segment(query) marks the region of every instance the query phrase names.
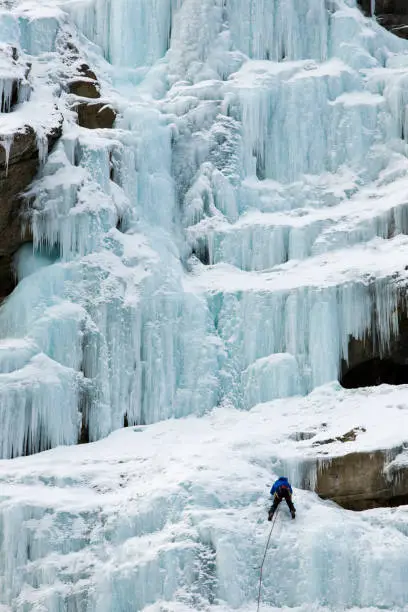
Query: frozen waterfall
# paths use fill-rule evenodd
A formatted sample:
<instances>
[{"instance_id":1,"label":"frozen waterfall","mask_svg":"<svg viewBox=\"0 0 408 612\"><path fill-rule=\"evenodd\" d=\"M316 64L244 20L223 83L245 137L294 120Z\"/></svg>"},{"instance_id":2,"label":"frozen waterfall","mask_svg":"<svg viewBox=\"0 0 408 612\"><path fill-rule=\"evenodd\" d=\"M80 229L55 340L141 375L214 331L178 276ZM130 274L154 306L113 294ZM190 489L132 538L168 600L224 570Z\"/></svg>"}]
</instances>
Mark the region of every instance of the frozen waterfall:
<instances>
[{"instance_id":1,"label":"frozen waterfall","mask_svg":"<svg viewBox=\"0 0 408 612\"><path fill-rule=\"evenodd\" d=\"M298 405L324 421L317 388L330 389L330 406L355 401L335 384L349 358L349 341L373 338L382 355L399 332L399 311L405 307L408 247L408 45L362 14L355 0L15 0L0 10L0 44L15 46L31 83L12 113L0 113L0 144L6 152L16 133L32 128L37 135L41 169L26 193L25 221L33 238L14 255L17 286L0 308L0 477L2 489L0 508L0 611L109 612L249 609L255 597L256 566L265 531L257 521L263 509L259 490L275 471L286 470L298 488L304 486L306 466L299 449L281 444L285 430L274 422L291 414L290 428L303 418ZM355 517L302 491L306 519L288 536L284 519L276 543L286 563L273 560L265 588L267 609L321 610L374 608L407 610L406 512L400 511L396 528L387 513ZM101 91L97 103L115 108L114 128L88 129L77 124L77 110L85 96L75 96L66 85L81 62L95 71ZM56 108L63 118L62 135L48 156L46 150L47 121ZM0 96L9 111L10 87L0 61ZM402 398L389 399L396 415ZM392 589L390 577L396 565L399 573ZM253 448L244 437L253 431ZM54 448L92 442L78 448Z\"/></svg>"},{"instance_id":2,"label":"frozen waterfall","mask_svg":"<svg viewBox=\"0 0 408 612\"><path fill-rule=\"evenodd\" d=\"M385 347L397 329L398 282L389 282L399 264L382 266L392 233L403 256L406 219L404 197L390 197L387 175L405 169L405 44L363 18L358 9L340 1L329 10L322 0L307 5L297 0L275 3L240 1L173 2L162 0L148 4L135 0L78 2L51 3L43 16L23 4L2 15L5 42L14 41L37 63L48 57L51 79L57 80L62 61L58 55L68 31L96 66L109 96L122 110L114 129L92 132L76 127L67 109L63 136L31 188L33 252L26 249L16 260L20 283L0 312L2 368L0 390L3 428L0 438L1 455L8 457L77 441L81 427L93 441L126 423L143 424L175 416L202 414L221 402L249 406L245 371L250 367L252 384L265 401L281 395L251 363L285 352L295 359L297 382L283 393L303 393L338 377L341 360L347 359L348 337L363 338L375 326ZM272 377L287 377L280 360L269 360ZM341 249L356 248L351 270ZM50 420L58 396L59 417ZM41 362L41 377L32 373Z\"/></svg>"}]
</instances>

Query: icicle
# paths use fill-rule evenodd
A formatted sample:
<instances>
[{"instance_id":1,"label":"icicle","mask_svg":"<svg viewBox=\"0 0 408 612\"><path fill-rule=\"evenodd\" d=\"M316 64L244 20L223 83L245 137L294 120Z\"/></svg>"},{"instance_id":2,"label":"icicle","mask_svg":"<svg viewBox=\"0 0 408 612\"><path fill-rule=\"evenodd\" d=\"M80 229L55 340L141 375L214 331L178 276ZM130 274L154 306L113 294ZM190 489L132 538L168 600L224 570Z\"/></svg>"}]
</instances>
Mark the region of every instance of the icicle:
<instances>
[{"instance_id":1,"label":"icicle","mask_svg":"<svg viewBox=\"0 0 408 612\"><path fill-rule=\"evenodd\" d=\"M360 166L382 128L381 113L385 105L384 99L380 96L361 91L363 85L357 75L339 61L333 60L322 65L306 62L283 62L278 64L262 62L248 62L232 77L228 86L237 98L243 129L244 168L247 176L256 176L259 180L273 179L283 183L292 182L304 174L320 174L326 171L334 172L346 163L355 168ZM319 113L313 114L308 111L312 108L319 108ZM297 129L290 128L292 122L296 123Z\"/></svg>"},{"instance_id":2,"label":"icicle","mask_svg":"<svg viewBox=\"0 0 408 612\"><path fill-rule=\"evenodd\" d=\"M66 369L42 355L37 355L27 366L10 374L0 374L0 416L3 427L3 432L0 438L0 457L8 458L36 452L61 444L73 444L77 442L79 422L77 408L78 404L76 372ZM66 393L67 385L71 393Z\"/></svg>"},{"instance_id":3,"label":"icicle","mask_svg":"<svg viewBox=\"0 0 408 612\"><path fill-rule=\"evenodd\" d=\"M37 129L36 132L36 142L40 167L41 168L44 166L47 159L48 153L48 140L47 136L43 130Z\"/></svg>"},{"instance_id":4,"label":"icicle","mask_svg":"<svg viewBox=\"0 0 408 612\"><path fill-rule=\"evenodd\" d=\"M309 0L306 11L302 2L292 0L281 2L269 2L269 0L231 0L227 4L233 39L237 47L250 57L256 59L268 59L276 61L312 58L321 61L327 58L328 20L328 13L322 0ZM308 35L313 31L313 36Z\"/></svg>"},{"instance_id":5,"label":"icicle","mask_svg":"<svg viewBox=\"0 0 408 612\"><path fill-rule=\"evenodd\" d=\"M357 280L353 282L319 288L300 287L289 292L279 291L247 291L223 295L222 308L216 311L218 333L224 342L229 358L224 390L227 396L238 397L241 392L247 395L249 402L253 400L251 389L258 389L258 393L275 396L310 391L315 387L338 378L341 359L347 360L350 337L363 340L367 334L374 338L378 336L380 353L384 353L398 330L397 304L398 300L398 290L386 280L377 280L371 287ZM299 368L299 384L293 369L284 376L286 383L273 382L283 377L270 373L264 377L272 386L262 388L263 372L268 367L275 368L275 362L262 358L288 352ZM213 296L209 298L212 311L216 308ZM277 365L286 367L286 362L279 359ZM256 374L259 379L258 383L250 383ZM243 369L246 373L241 377Z\"/></svg>"},{"instance_id":6,"label":"icicle","mask_svg":"<svg viewBox=\"0 0 408 612\"><path fill-rule=\"evenodd\" d=\"M142 0L120 0L116 2L109 0L100 0L96 10L95 3L74 3L67 7L74 20L86 36L102 48L106 58L114 65L137 67L147 64L151 64L165 54L168 46L171 27L172 9L173 0L152 0L147 4Z\"/></svg>"},{"instance_id":7,"label":"icicle","mask_svg":"<svg viewBox=\"0 0 408 612\"><path fill-rule=\"evenodd\" d=\"M0 136L0 143L3 148L5 152L5 153L6 178L8 175L8 171L10 155L11 149L13 144L14 136L13 134L7 134L9 135L4 135Z\"/></svg>"},{"instance_id":8,"label":"icicle","mask_svg":"<svg viewBox=\"0 0 408 612\"><path fill-rule=\"evenodd\" d=\"M10 78L6 78L4 79L0 78L0 112L5 113L10 112L14 86L15 84L15 80Z\"/></svg>"},{"instance_id":9,"label":"icicle","mask_svg":"<svg viewBox=\"0 0 408 612\"><path fill-rule=\"evenodd\" d=\"M31 92L31 87L29 83L25 81L21 81L19 84L18 91L18 102L19 104L30 100Z\"/></svg>"}]
</instances>

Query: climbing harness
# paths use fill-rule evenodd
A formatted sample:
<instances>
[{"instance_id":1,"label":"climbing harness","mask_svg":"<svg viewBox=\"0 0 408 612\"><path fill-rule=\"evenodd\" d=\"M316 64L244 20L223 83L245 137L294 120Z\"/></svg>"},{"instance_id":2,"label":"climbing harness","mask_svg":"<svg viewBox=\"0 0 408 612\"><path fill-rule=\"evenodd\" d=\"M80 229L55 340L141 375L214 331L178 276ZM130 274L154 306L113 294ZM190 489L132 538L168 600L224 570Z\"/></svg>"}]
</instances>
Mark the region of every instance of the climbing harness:
<instances>
[{"instance_id":1,"label":"climbing harness","mask_svg":"<svg viewBox=\"0 0 408 612\"><path fill-rule=\"evenodd\" d=\"M260 569L259 588L258 595L257 608L257 612L259 612L261 599L262 580L263 576L263 568L267 553L269 547L270 541L274 526L275 526L277 515L278 515L279 507L276 510L272 520L272 523L265 550L262 561Z\"/></svg>"}]
</instances>

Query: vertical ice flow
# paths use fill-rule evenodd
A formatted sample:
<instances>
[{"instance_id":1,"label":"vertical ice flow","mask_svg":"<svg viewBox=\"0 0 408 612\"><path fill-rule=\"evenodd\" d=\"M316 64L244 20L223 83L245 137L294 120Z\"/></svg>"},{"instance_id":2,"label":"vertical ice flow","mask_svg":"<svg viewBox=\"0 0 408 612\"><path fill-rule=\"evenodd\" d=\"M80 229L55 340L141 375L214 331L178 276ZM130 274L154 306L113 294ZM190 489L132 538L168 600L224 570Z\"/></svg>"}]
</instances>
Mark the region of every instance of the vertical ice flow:
<instances>
[{"instance_id":1,"label":"vertical ice flow","mask_svg":"<svg viewBox=\"0 0 408 612\"><path fill-rule=\"evenodd\" d=\"M92 0L88 2L80 2L68 3L66 7L76 24L87 37L101 47L108 61L117 66L141 67L154 62L164 55L168 47L171 30L172 9L177 6L178 0L153 0L147 3L142 0L120 0L116 3L112 0Z\"/></svg>"},{"instance_id":2,"label":"vertical ice flow","mask_svg":"<svg viewBox=\"0 0 408 612\"><path fill-rule=\"evenodd\" d=\"M277 421L264 415L278 405L253 406L272 399L303 395L339 377L341 366L347 362L350 338L375 340L380 354L385 354L398 329L408 251L407 164L407 45L358 12L355 0L67 0L63 2L13 4L0 12L0 41L18 46L24 61L32 63L34 101L49 87L64 117L63 136L48 157L44 132L37 133L42 168L28 192L32 241L14 256L18 286L0 308L0 457L8 458L103 438L115 429L192 415L208 417L124 430L100 442L1 463L0 609L31 612L157 610L246 609L256 598L259 552L265 544L259 481L284 467L297 483L308 465L271 452ZM402 512L355 516L298 491L309 527L277 532L278 554L270 556L264 584L265 604L276 609L406 609L407 595L406 521ZM68 93L60 88L68 33L100 81L103 100L112 98L119 113L113 130L89 130L74 125ZM10 114L17 118L31 107L28 98ZM0 80L2 99L10 100L9 86ZM313 394L301 407L319 409ZM12 141L0 131L6 155ZM15 120L0 113L0 127Z\"/></svg>"},{"instance_id":3,"label":"vertical ice flow","mask_svg":"<svg viewBox=\"0 0 408 612\"><path fill-rule=\"evenodd\" d=\"M47 160L44 136L37 134L43 168L28 194L32 203L33 254L24 249L16 259L19 286L0 311L0 324L6 368L1 385L4 396L21 388L28 416L11 453L18 455L82 438L94 440L125 424L146 423L191 413L200 414L227 400L247 409L259 401L308 391L338 377L342 360L347 360L349 336L361 339L375 331L383 353L397 329L398 285L388 282L395 270L367 272L365 261L388 248L374 239L386 240L407 229L404 201L377 197L375 214L369 190L374 181L382 181L388 166L403 164L405 129L405 75L392 67L403 61L404 41L392 38L340 0L328 9L324 1L283 0L277 3L235 0L134 1L82 0L66 4L68 14L19 19L19 36L22 49L44 62L60 49L64 28L76 28L93 42L77 41L93 58L108 86L111 62L122 100L115 131L76 131L68 114L63 138ZM61 385L67 384L66 433L52 427L33 406L30 378L32 359L41 356ZM360 247L373 238L375 242L360 253L361 265L347 274L339 248ZM231 265L231 282L214 289L210 277L224 264ZM11 399L0 410L8 425L2 435L9 439ZM389 68L367 74L358 69L388 64ZM10 23L1 20L4 36L10 36ZM35 441L32 432L44 428L40 441ZM286 287L279 281L290 273L292 280ZM315 278L323 264L326 271L318 283ZM381 51L371 42L375 36L381 43ZM241 283L239 274L248 274L248 283ZM71 359L66 358L66 346L72 346ZM105 57L95 54L97 44Z\"/></svg>"}]
</instances>

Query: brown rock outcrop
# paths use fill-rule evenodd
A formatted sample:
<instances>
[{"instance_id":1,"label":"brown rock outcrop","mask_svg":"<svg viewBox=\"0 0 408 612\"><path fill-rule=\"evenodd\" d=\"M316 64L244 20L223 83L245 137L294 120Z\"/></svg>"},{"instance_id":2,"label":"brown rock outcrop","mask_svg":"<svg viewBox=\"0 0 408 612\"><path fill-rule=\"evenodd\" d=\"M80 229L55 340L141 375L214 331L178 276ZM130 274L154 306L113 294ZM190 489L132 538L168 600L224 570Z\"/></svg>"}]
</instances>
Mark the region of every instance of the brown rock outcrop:
<instances>
[{"instance_id":1,"label":"brown rock outcrop","mask_svg":"<svg viewBox=\"0 0 408 612\"><path fill-rule=\"evenodd\" d=\"M110 130L113 126L116 119L116 113L111 106L105 103L96 103L80 102L75 105L75 109L78 115L78 124L82 127L90 129L106 128Z\"/></svg>"},{"instance_id":2,"label":"brown rock outcrop","mask_svg":"<svg viewBox=\"0 0 408 612\"><path fill-rule=\"evenodd\" d=\"M379 507L397 506L403 504L408 504L408 467L402 466L391 471L387 471L387 465L403 449L399 448L390 450L379 450L372 452L355 452L332 458L318 460L315 490L319 496L325 499L330 499L347 509L354 510L362 510Z\"/></svg>"},{"instance_id":3,"label":"brown rock outcrop","mask_svg":"<svg viewBox=\"0 0 408 612\"><path fill-rule=\"evenodd\" d=\"M23 243L31 240L30 228L22 223L23 202L22 195L36 175L39 165L39 156L36 135L32 127L27 126L25 130L15 134L10 147L9 155L7 161L5 138L0 137L0 300L4 299L13 289L15 285L15 280L12 265L12 259L14 254ZM62 126L62 118L48 134L48 145L49 151L61 134Z\"/></svg>"},{"instance_id":4,"label":"brown rock outcrop","mask_svg":"<svg viewBox=\"0 0 408 612\"><path fill-rule=\"evenodd\" d=\"M69 91L74 94L78 96L87 98L94 99L100 98L99 88L97 82L83 78L77 78L79 79L74 79L69 82Z\"/></svg>"},{"instance_id":5,"label":"brown rock outcrop","mask_svg":"<svg viewBox=\"0 0 408 612\"><path fill-rule=\"evenodd\" d=\"M71 79L68 83L68 89L70 93L78 96L79 100L74 102L73 107L77 114L78 118L78 125L88 129L95 129L102 128L111 129L116 119L116 112L110 105L105 102L95 102L93 101L100 98L100 85L95 74L87 64L81 64L78 70L78 75Z\"/></svg>"},{"instance_id":6,"label":"brown rock outcrop","mask_svg":"<svg viewBox=\"0 0 408 612\"><path fill-rule=\"evenodd\" d=\"M79 69L78 76L72 79L68 82L68 86L69 92L78 96L93 99L100 98L100 87L95 73L91 70L87 64L82 64Z\"/></svg>"}]
</instances>

